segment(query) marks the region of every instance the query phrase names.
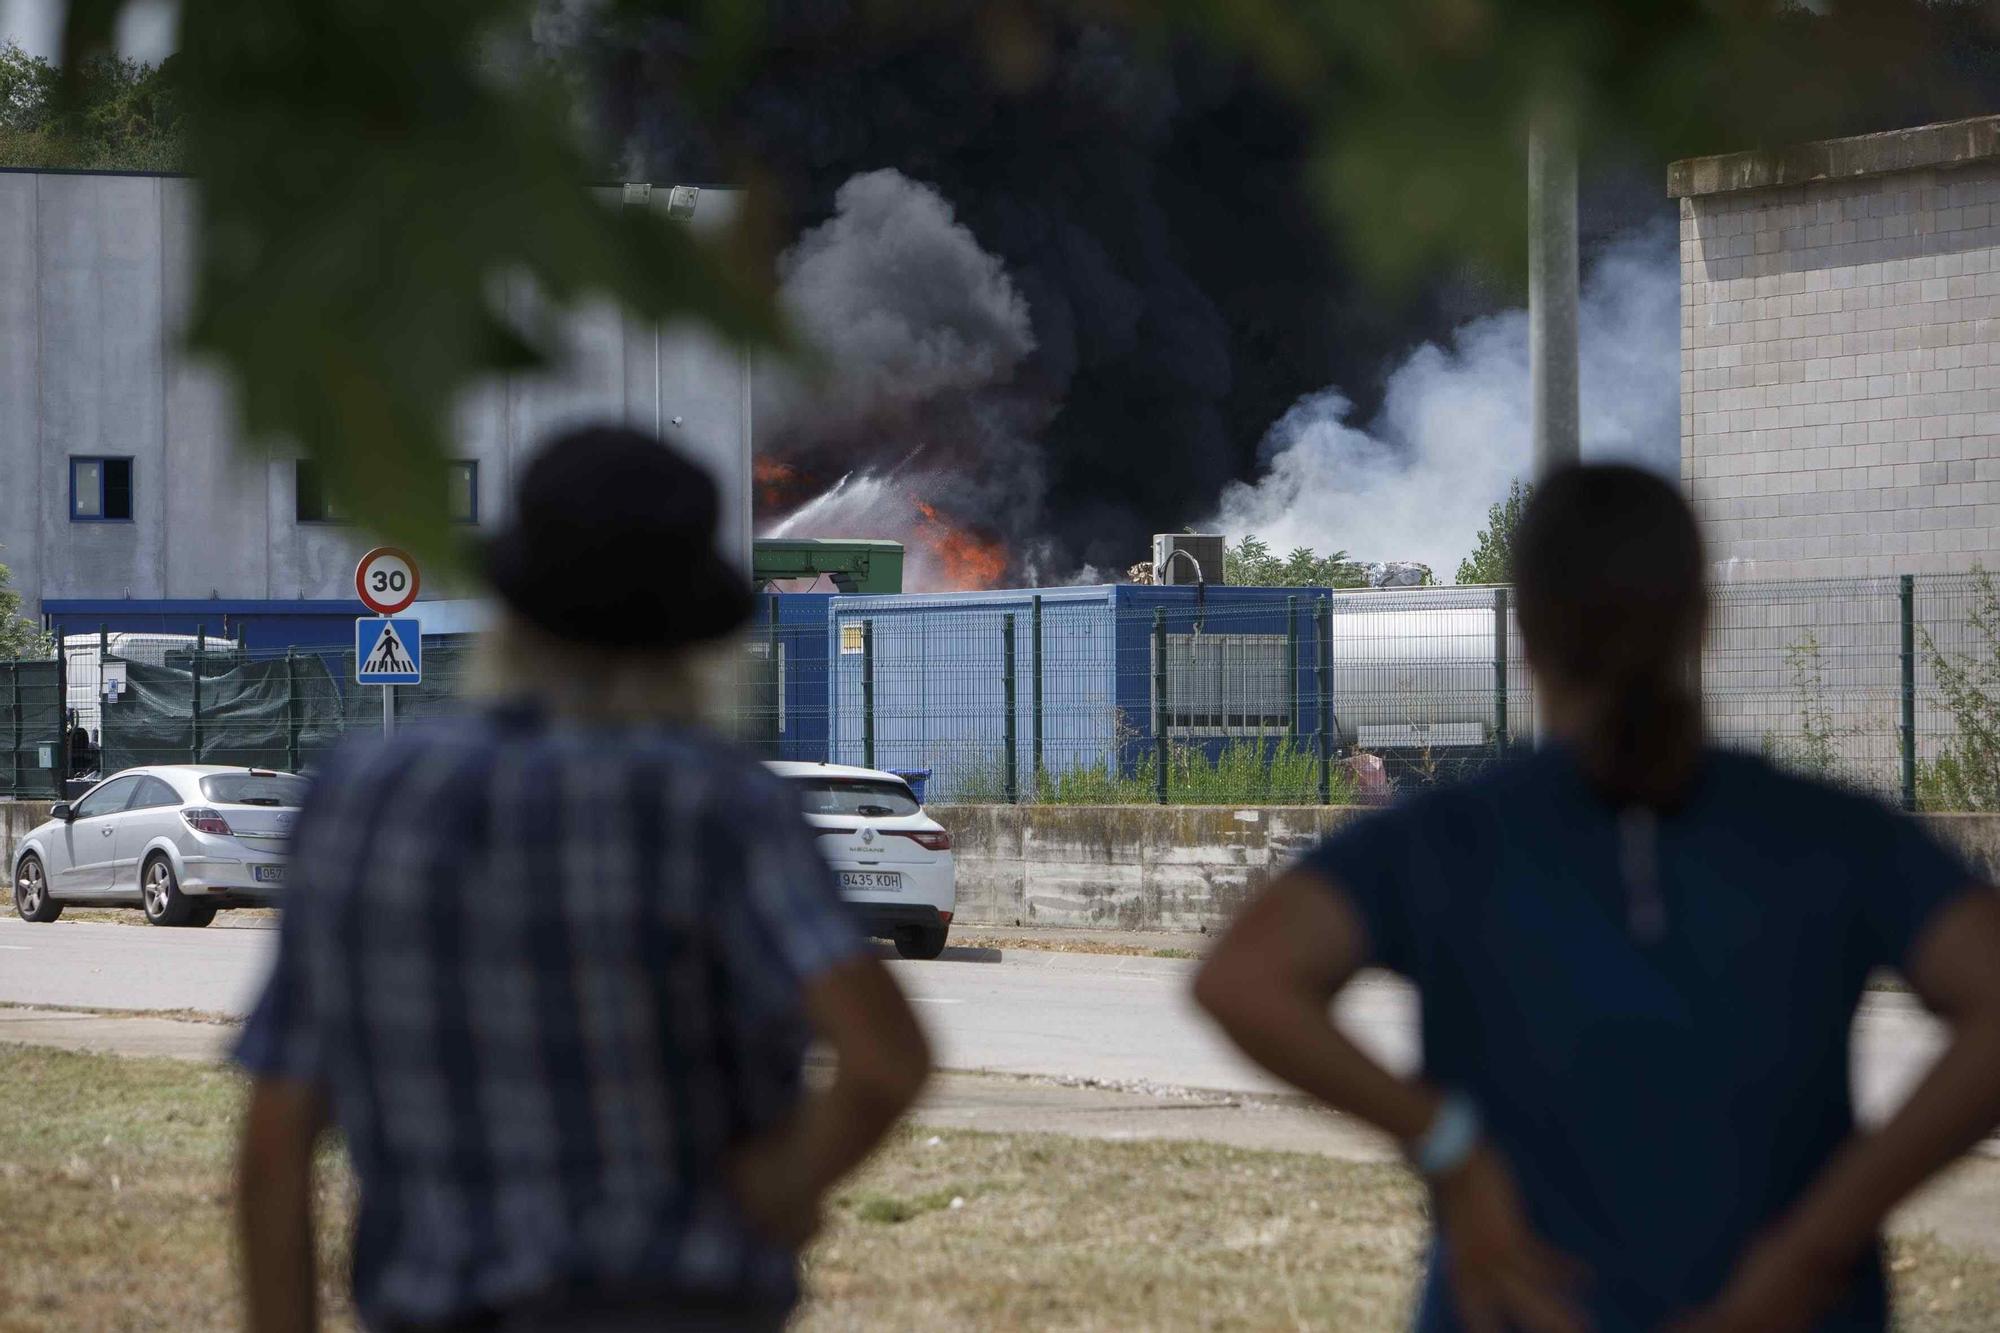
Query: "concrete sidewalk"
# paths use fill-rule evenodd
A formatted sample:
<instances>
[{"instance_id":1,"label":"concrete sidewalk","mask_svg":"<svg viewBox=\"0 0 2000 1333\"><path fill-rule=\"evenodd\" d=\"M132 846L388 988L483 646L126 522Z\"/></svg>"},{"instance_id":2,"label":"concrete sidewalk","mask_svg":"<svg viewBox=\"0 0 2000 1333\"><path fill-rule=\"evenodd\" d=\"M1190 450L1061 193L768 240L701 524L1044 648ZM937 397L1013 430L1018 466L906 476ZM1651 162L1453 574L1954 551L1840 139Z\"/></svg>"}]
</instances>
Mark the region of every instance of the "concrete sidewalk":
<instances>
[{"instance_id":1,"label":"concrete sidewalk","mask_svg":"<svg viewBox=\"0 0 2000 1333\"><path fill-rule=\"evenodd\" d=\"M233 1022L205 1022L113 1012L0 1006L0 1042L56 1047L69 1050L125 1056L169 1058L216 1063L224 1059L239 1027Z\"/></svg>"}]
</instances>

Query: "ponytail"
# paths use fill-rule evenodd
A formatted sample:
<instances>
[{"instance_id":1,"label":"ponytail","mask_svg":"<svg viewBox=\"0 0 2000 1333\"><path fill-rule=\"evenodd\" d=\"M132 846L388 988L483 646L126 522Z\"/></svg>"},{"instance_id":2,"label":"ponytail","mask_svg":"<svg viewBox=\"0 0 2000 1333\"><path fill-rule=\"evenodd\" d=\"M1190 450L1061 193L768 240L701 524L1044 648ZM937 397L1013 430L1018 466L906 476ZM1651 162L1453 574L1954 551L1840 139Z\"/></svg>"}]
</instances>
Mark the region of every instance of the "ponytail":
<instances>
[{"instance_id":1,"label":"ponytail","mask_svg":"<svg viewBox=\"0 0 2000 1333\"><path fill-rule=\"evenodd\" d=\"M1610 688L1599 711L1578 741L1578 757L1588 777L1606 799L1620 806L1636 805L1658 810L1676 804L1695 768L1702 743L1702 718L1698 700L1687 686L1654 668Z\"/></svg>"}]
</instances>

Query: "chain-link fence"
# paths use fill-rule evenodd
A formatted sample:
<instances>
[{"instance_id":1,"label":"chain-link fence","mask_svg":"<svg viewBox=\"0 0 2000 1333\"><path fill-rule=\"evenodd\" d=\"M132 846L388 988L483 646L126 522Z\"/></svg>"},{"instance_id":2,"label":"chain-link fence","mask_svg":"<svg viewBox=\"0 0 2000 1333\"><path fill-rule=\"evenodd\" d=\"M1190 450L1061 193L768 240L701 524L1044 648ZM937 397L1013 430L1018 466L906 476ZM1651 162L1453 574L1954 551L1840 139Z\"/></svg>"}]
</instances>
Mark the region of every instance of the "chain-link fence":
<instances>
[{"instance_id":1,"label":"chain-link fence","mask_svg":"<svg viewBox=\"0 0 2000 1333\"><path fill-rule=\"evenodd\" d=\"M925 779L931 801L1278 803L1342 802L1449 779L1525 751L1535 736L1533 690L1506 588L1442 588L1360 591L1124 586L922 597L767 596L741 648L729 708L732 730L764 757L896 769ZM1700 679L1709 726L1717 742L1759 752L1788 767L1925 809L2000 809L2000 592L1986 575L1720 585ZM69 636L57 661L0 663L0 792L50 796L63 780L145 763L198 761L307 769L344 733L382 728L382 689L355 685L351 651L256 652L198 635ZM414 722L461 706L471 643L426 639L424 684L396 688L396 716Z\"/></svg>"},{"instance_id":2,"label":"chain-link fence","mask_svg":"<svg viewBox=\"0 0 2000 1333\"><path fill-rule=\"evenodd\" d=\"M1523 666L1503 589L1438 589L1358 594L1314 590L1114 587L950 598L839 598L832 605L827 757L836 762L929 772L932 793L951 801L1262 803L1302 804L1381 794L1391 782L1435 781L1502 756L1532 722Z\"/></svg>"}]
</instances>

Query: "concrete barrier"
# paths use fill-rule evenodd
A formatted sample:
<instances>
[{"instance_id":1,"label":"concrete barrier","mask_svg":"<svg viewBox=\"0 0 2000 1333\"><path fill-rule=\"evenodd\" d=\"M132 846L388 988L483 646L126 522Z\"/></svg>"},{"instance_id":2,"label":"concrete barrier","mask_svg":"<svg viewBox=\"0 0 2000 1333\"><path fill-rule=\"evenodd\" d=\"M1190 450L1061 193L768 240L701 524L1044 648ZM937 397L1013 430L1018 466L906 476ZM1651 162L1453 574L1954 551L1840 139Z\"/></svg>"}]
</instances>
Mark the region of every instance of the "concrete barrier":
<instances>
[{"instance_id":1,"label":"concrete barrier","mask_svg":"<svg viewBox=\"0 0 2000 1333\"><path fill-rule=\"evenodd\" d=\"M3 800L0 804L0 849L4 849L4 869L11 873L13 853L20 840L35 827L47 819L53 803L47 802ZM11 875L8 876L3 897L11 904ZM0 911L10 911L11 907L4 907Z\"/></svg>"},{"instance_id":2,"label":"concrete barrier","mask_svg":"<svg viewBox=\"0 0 2000 1333\"><path fill-rule=\"evenodd\" d=\"M959 878L958 922L969 925L1021 925L1195 931L1220 929L1244 901L1315 840L1368 811L1341 807L1271 807L1256 809L1161 806L1086 807L981 805L932 807L929 812L953 832ZM2000 814L1917 815L1936 836L1958 849L1989 882L2000 883Z\"/></svg>"},{"instance_id":3,"label":"concrete barrier","mask_svg":"<svg viewBox=\"0 0 2000 1333\"><path fill-rule=\"evenodd\" d=\"M965 924L1057 926L1194 931L1219 927L1276 872L1325 834L1368 812L1349 807L1052 806L933 806L929 812L952 832L958 855L958 921Z\"/></svg>"}]
</instances>

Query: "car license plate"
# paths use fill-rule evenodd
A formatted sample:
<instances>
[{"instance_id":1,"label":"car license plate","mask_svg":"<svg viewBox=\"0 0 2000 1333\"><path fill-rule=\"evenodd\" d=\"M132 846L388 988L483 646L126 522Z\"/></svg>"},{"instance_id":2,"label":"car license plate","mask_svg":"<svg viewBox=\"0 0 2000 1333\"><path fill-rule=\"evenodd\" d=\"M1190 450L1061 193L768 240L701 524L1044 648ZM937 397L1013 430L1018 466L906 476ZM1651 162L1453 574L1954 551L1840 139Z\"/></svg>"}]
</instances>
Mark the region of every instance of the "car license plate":
<instances>
[{"instance_id":1,"label":"car license plate","mask_svg":"<svg viewBox=\"0 0 2000 1333\"><path fill-rule=\"evenodd\" d=\"M841 871L840 876L841 888L853 890L901 891L903 877L900 872Z\"/></svg>"},{"instance_id":2,"label":"car license plate","mask_svg":"<svg viewBox=\"0 0 2000 1333\"><path fill-rule=\"evenodd\" d=\"M254 879L258 882L269 883L284 882L286 866L258 865L253 868Z\"/></svg>"}]
</instances>

